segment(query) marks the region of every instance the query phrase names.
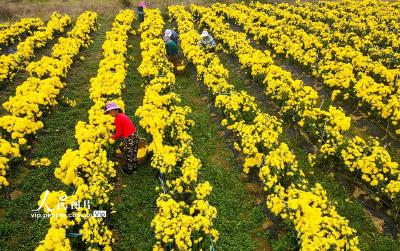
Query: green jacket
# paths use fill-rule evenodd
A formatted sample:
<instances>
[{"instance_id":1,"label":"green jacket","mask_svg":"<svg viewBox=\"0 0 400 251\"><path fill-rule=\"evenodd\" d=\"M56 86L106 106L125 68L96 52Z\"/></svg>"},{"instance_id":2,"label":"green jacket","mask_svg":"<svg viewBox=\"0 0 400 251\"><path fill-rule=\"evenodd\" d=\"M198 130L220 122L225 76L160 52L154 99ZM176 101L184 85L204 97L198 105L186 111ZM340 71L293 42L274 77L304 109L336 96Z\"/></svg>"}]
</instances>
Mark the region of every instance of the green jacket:
<instances>
[{"instance_id":1,"label":"green jacket","mask_svg":"<svg viewBox=\"0 0 400 251\"><path fill-rule=\"evenodd\" d=\"M176 56L178 53L178 47L176 43L172 40L170 40L165 44L166 46L166 51L168 56Z\"/></svg>"}]
</instances>

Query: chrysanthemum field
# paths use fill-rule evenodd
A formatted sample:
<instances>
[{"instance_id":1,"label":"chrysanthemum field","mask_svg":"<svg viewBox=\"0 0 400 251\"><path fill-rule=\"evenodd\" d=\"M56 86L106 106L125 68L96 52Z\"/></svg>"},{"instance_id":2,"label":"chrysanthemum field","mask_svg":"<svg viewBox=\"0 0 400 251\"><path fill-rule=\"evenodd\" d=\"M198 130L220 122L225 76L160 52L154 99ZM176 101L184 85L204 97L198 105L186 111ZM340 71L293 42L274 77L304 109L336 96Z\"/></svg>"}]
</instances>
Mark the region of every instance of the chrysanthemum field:
<instances>
[{"instance_id":1,"label":"chrysanthemum field","mask_svg":"<svg viewBox=\"0 0 400 251\"><path fill-rule=\"evenodd\" d=\"M25 17L0 23L0 250L319 250L400 250L400 1L341 1L283 2L266 1L241 3L233 1L195 3L184 1L157 5L150 1L144 10L144 22L139 21L136 4L99 13L89 8L82 8L77 16L61 11L42 17ZM146 161L131 176L122 172L123 160L118 141L111 139L115 127L111 116L104 114L106 102L116 102L135 124L141 137L147 140L149 153ZM179 35L179 57L187 66L182 74L167 58L163 38L165 29L174 29ZM200 46L200 34L206 29L217 44L214 52Z\"/></svg>"}]
</instances>

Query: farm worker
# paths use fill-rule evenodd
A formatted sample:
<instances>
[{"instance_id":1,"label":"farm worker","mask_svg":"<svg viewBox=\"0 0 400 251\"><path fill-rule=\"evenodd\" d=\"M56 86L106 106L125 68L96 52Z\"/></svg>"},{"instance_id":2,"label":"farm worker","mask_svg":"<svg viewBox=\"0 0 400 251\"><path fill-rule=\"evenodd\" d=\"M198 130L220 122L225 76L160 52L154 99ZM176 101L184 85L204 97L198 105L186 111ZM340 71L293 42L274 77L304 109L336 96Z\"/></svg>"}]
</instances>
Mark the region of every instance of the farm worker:
<instances>
[{"instance_id":1,"label":"farm worker","mask_svg":"<svg viewBox=\"0 0 400 251\"><path fill-rule=\"evenodd\" d=\"M172 62L175 65L178 60L178 46L171 38L167 37L165 42L166 52L168 60Z\"/></svg>"},{"instance_id":2,"label":"farm worker","mask_svg":"<svg viewBox=\"0 0 400 251\"><path fill-rule=\"evenodd\" d=\"M144 8L146 8L146 5L144 1L141 1L138 5L138 11L139 21L140 23L144 21Z\"/></svg>"},{"instance_id":3,"label":"farm worker","mask_svg":"<svg viewBox=\"0 0 400 251\"><path fill-rule=\"evenodd\" d=\"M164 40L165 41L169 40L168 39L168 38L174 41L177 45L179 44L178 40L178 36L177 32L173 31L175 30L168 29L165 31Z\"/></svg>"},{"instance_id":4,"label":"farm worker","mask_svg":"<svg viewBox=\"0 0 400 251\"><path fill-rule=\"evenodd\" d=\"M114 117L114 123L116 128L116 132L112 137L112 139L116 140L120 138L124 139L123 140L125 157L126 157L126 165L123 169L124 173L128 174L132 174L132 172L137 170L137 155L139 140L139 138L136 127L134 125L127 115L125 115L120 107L114 102L108 102L106 106L105 114L108 114Z\"/></svg>"},{"instance_id":5,"label":"farm worker","mask_svg":"<svg viewBox=\"0 0 400 251\"><path fill-rule=\"evenodd\" d=\"M10 47L7 52L9 54L13 54L17 51L15 50L11 47Z\"/></svg>"},{"instance_id":6,"label":"farm worker","mask_svg":"<svg viewBox=\"0 0 400 251\"><path fill-rule=\"evenodd\" d=\"M205 30L203 30L202 34L200 36L200 45L210 50L214 50L216 44L214 40L210 34Z\"/></svg>"}]
</instances>

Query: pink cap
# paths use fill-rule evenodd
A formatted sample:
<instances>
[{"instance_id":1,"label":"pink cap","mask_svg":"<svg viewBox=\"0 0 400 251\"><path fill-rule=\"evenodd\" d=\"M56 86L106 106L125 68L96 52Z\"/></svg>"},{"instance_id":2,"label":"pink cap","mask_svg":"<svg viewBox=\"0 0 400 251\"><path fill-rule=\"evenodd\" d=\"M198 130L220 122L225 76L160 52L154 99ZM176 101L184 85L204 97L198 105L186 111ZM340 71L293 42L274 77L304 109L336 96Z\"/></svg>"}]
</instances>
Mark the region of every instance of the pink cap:
<instances>
[{"instance_id":1,"label":"pink cap","mask_svg":"<svg viewBox=\"0 0 400 251\"><path fill-rule=\"evenodd\" d=\"M122 109L114 102L110 102L106 104L106 109L104 113L106 114L107 112L113 110L118 109Z\"/></svg>"},{"instance_id":2,"label":"pink cap","mask_svg":"<svg viewBox=\"0 0 400 251\"><path fill-rule=\"evenodd\" d=\"M141 1L138 5L140 7L146 8L146 6L145 1Z\"/></svg>"}]
</instances>

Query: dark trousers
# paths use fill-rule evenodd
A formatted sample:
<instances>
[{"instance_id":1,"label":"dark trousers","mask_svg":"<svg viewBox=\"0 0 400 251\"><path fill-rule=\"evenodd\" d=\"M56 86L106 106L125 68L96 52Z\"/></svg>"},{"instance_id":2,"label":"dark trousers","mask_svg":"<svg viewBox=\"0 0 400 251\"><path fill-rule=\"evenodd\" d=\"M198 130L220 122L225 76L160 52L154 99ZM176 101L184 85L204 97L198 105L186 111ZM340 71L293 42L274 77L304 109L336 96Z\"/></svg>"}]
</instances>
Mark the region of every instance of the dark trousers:
<instances>
[{"instance_id":1,"label":"dark trousers","mask_svg":"<svg viewBox=\"0 0 400 251\"><path fill-rule=\"evenodd\" d=\"M177 55L172 55L174 56L167 55L167 59L174 65L175 68L178 64L179 66L180 61L178 53Z\"/></svg>"},{"instance_id":2,"label":"dark trousers","mask_svg":"<svg viewBox=\"0 0 400 251\"><path fill-rule=\"evenodd\" d=\"M126 160L126 170L130 172L131 172L137 169L137 154L139 141L139 137L137 132L134 133L128 137L123 139L124 145L124 149Z\"/></svg>"}]
</instances>

